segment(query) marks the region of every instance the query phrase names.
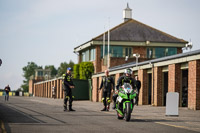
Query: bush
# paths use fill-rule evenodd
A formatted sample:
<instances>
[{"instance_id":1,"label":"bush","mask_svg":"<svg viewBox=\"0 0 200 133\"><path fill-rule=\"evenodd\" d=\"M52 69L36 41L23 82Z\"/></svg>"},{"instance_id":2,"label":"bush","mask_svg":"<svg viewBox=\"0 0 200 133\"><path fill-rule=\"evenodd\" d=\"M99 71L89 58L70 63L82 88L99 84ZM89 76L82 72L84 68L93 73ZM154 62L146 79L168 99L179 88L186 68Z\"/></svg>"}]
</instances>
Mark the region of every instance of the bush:
<instances>
[{"instance_id":1,"label":"bush","mask_svg":"<svg viewBox=\"0 0 200 133\"><path fill-rule=\"evenodd\" d=\"M75 64L73 67L74 79L80 79L79 71L79 67L80 65L79 64Z\"/></svg>"},{"instance_id":2,"label":"bush","mask_svg":"<svg viewBox=\"0 0 200 133\"><path fill-rule=\"evenodd\" d=\"M91 79L92 75L94 72L94 67L92 62L83 62L81 63L80 64L79 69L80 79Z\"/></svg>"}]
</instances>

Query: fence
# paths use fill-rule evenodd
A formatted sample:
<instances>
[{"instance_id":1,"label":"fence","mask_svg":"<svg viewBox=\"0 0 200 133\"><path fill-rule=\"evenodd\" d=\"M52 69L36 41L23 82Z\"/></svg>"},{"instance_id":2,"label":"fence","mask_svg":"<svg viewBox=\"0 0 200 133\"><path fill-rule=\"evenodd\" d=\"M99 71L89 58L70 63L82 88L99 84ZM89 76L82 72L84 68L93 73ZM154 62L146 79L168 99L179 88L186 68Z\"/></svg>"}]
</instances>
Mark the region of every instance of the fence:
<instances>
[{"instance_id":1,"label":"fence","mask_svg":"<svg viewBox=\"0 0 200 133\"><path fill-rule=\"evenodd\" d=\"M40 97L53 98L52 91L52 89L53 85L56 89L56 96L54 96L58 99L60 99L64 98L64 92L62 88L62 78L58 78L50 80L34 83L33 87L33 91L32 91L34 96ZM71 90L74 97L75 95L75 100L89 100L89 85L88 80L82 80L74 79L73 82L75 84L75 88Z\"/></svg>"}]
</instances>

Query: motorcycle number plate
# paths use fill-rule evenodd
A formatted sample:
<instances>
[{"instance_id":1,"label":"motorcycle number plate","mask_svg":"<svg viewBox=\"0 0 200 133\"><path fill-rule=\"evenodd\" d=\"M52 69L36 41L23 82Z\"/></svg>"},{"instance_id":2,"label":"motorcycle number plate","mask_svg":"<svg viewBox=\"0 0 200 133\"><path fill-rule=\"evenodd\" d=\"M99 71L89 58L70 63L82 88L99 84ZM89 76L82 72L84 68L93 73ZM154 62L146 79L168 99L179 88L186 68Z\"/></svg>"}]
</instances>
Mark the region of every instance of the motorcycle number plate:
<instances>
[{"instance_id":1,"label":"motorcycle number plate","mask_svg":"<svg viewBox=\"0 0 200 133\"><path fill-rule=\"evenodd\" d=\"M118 97L117 99L121 104L121 101L124 100L120 97Z\"/></svg>"}]
</instances>

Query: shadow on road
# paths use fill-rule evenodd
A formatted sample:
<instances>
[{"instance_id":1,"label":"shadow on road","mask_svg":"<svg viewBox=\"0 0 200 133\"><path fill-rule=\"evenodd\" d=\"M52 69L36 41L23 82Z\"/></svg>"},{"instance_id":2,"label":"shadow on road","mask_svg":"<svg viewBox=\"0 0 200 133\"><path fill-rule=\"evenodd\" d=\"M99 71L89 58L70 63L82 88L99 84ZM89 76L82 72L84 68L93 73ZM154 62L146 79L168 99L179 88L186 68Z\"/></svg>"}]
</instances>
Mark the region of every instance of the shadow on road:
<instances>
[{"instance_id":1,"label":"shadow on road","mask_svg":"<svg viewBox=\"0 0 200 133\"><path fill-rule=\"evenodd\" d=\"M35 119L36 118L32 118L24 113L16 109L12 108L9 107L0 103L0 120L2 120L4 124L5 128L8 133L12 131L11 130L8 123L41 123L40 121Z\"/></svg>"},{"instance_id":2,"label":"shadow on road","mask_svg":"<svg viewBox=\"0 0 200 133\"><path fill-rule=\"evenodd\" d=\"M158 119L135 119L133 118L128 122L174 122L174 120L172 121L172 120ZM180 123L180 120L179 121Z\"/></svg>"}]
</instances>

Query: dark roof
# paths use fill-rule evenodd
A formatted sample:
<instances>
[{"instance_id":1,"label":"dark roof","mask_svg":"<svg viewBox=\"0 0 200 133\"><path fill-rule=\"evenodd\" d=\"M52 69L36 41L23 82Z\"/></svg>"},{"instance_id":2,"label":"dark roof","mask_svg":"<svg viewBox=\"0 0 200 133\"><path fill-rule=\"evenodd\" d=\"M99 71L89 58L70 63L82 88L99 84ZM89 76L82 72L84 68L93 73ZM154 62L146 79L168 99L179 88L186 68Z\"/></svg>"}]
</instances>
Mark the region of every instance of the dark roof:
<instances>
[{"instance_id":1,"label":"dark roof","mask_svg":"<svg viewBox=\"0 0 200 133\"><path fill-rule=\"evenodd\" d=\"M175 37L161 31L151 27L133 19L131 19L115 27L110 30L110 40L113 41L125 41L140 42L144 42L148 41L153 42L172 43L187 43L187 41ZM102 41L103 39L103 33L95 38L91 39L94 41ZM106 34L106 38L107 40L107 36ZM106 33L107 35L107 32Z\"/></svg>"}]
</instances>

